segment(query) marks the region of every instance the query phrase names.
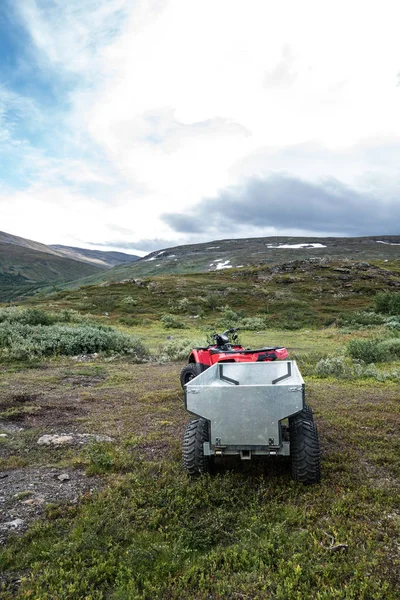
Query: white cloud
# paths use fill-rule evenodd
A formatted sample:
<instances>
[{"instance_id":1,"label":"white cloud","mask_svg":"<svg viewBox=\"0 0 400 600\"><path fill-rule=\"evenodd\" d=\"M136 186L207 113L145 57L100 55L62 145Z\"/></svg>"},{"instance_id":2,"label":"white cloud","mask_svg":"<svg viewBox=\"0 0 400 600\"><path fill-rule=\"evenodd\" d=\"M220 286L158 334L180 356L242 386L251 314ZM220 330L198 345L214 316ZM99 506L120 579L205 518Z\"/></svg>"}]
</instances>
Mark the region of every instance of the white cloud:
<instances>
[{"instance_id":1,"label":"white cloud","mask_svg":"<svg viewBox=\"0 0 400 600\"><path fill-rule=\"evenodd\" d=\"M132 0L67 0L53 0L47 3L40 0L17 0L16 8L23 20L38 51L39 61L48 60L53 66L60 67L64 70L89 75L95 64L99 62L97 53L100 48L109 43L118 28L120 21L132 5Z\"/></svg>"},{"instance_id":2,"label":"white cloud","mask_svg":"<svg viewBox=\"0 0 400 600\"><path fill-rule=\"evenodd\" d=\"M32 186L12 197L17 198L14 210L6 197L8 225L17 225L26 214L28 237L48 237L30 207L47 207L52 220L52 242L72 240L107 241L117 234L122 244L145 239L175 239L175 233L158 217L162 212L186 211L189 217L193 206L206 197L216 197L221 189L238 184L247 177L285 171L311 181L328 176L340 178L344 183L395 193L398 187L397 146L400 139L400 88L395 86L399 63L398 9L395 0L383 0L378 4L344 0L328 3L317 0L246 0L168 0L87 0L53 1L50 9L41 9L38 0L19 0L18 7L33 39L42 68L55 67L68 78L71 73L80 77L67 95L71 110L63 117L63 142L67 148L64 157L50 157L38 148L31 154L37 165ZM364 149L385 144L389 152L386 162ZM65 205L75 206L81 217L71 217ZM74 157L73 148L79 148L83 155ZM28 212L18 212L18 206L25 207Z\"/></svg>"},{"instance_id":3,"label":"white cloud","mask_svg":"<svg viewBox=\"0 0 400 600\"><path fill-rule=\"evenodd\" d=\"M279 148L311 140L335 148L349 148L365 137L377 135L400 135L400 125L396 116L400 99L395 79L398 63L396 24L390 17L395 7L394 2L385 2L377 7L356 1L351 3L340 1L331 6L312 0L301 3L286 0L278 4L264 1L239 2L206 0L202 3L174 0L143 29L136 31L134 17L123 34L105 52L105 69L110 74L105 89L97 91L88 121L89 132L119 165L127 178L147 183L157 210L163 204L180 209L234 182L237 177L232 165L264 145ZM290 87L271 91L265 84L266 74L280 68L283 55L290 63L292 81ZM383 45L370 43L377 35L377 18L386 21ZM201 136L194 134L198 123L203 131Z\"/></svg>"}]
</instances>

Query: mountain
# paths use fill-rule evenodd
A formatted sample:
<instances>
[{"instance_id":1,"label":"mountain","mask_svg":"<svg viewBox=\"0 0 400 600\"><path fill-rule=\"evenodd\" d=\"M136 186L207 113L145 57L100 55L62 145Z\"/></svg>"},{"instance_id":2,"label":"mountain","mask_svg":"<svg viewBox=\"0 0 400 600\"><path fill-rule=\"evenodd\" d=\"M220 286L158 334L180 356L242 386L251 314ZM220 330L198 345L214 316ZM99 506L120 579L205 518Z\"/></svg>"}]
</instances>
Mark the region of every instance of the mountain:
<instances>
[{"instance_id":1,"label":"mountain","mask_svg":"<svg viewBox=\"0 0 400 600\"><path fill-rule=\"evenodd\" d=\"M96 265L76 260L63 256L48 246L37 242L2 232L0 232L0 301L9 301L23 296L30 295L36 291L50 284L62 283L102 272L102 268Z\"/></svg>"},{"instance_id":2,"label":"mountain","mask_svg":"<svg viewBox=\"0 0 400 600\"><path fill-rule=\"evenodd\" d=\"M58 253L73 259L94 264L104 269L108 269L119 265L136 261L141 257L121 252L109 251L92 250L60 245L50 245L49 247Z\"/></svg>"},{"instance_id":3,"label":"mountain","mask_svg":"<svg viewBox=\"0 0 400 600\"><path fill-rule=\"evenodd\" d=\"M155 275L219 271L236 267L280 264L296 260L303 260L312 258L339 259L353 259L359 261L400 259L400 236L377 236L352 238L277 237L228 239L198 244L173 247L155 251L145 257L127 265L122 265L71 284L76 287L104 282L113 282Z\"/></svg>"},{"instance_id":4,"label":"mountain","mask_svg":"<svg viewBox=\"0 0 400 600\"><path fill-rule=\"evenodd\" d=\"M66 281L96 273L102 272L101 268L90 264L49 253L35 250L30 248L13 244L8 244L0 243L0 271L4 274L18 274L28 281L44 282L61 281Z\"/></svg>"},{"instance_id":5,"label":"mountain","mask_svg":"<svg viewBox=\"0 0 400 600\"><path fill-rule=\"evenodd\" d=\"M376 236L352 238L276 237L227 239L204 243L178 246L157 250L142 258L107 269L61 255L60 246L48 246L6 234L0 234L0 257L0 301L15 298L18 291L26 290L25 294L31 294L34 287L32 282L40 282L40 286L57 283L57 289L75 289L85 285L94 285L109 282L115 282L157 275L196 273L207 273L241 267L253 267L286 263L298 260L315 259L330 259L365 261L396 261L400 259L400 236ZM70 250L83 256L90 254L92 259L100 256L99 260L108 260L110 254L124 254L68 248ZM34 251L40 256L33 256Z\"/></svg>"},{"instance_id":6,"label":"mountain","mask_svg":"<svg viewBox=\"0 0 400 600\"><path fill-rule=\"evenodd\" d=\"M41 243L10 234L0 231L0 244L10 244L19 246L42 252L59 256L59 253L51 248L51 247Z\"/></svg>"}]
</instances>

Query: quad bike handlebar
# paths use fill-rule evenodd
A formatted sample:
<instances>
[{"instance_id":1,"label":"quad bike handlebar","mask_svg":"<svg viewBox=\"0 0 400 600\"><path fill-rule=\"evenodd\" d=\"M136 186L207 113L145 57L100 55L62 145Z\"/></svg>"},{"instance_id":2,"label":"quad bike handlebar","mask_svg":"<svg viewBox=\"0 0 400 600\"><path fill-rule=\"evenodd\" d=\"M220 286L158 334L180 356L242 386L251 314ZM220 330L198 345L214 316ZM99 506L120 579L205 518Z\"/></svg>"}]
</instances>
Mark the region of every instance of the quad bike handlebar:
<instances>
[{"instance_id":1,"label":"quad bike handlebar","mask_svg":"<svg viewBox=\"0 0 400 600\"><path fill-rule=\"evenodd\" d=\"M237 336L235 335L239 328L229 328L221 334L216 333L212 335L212 337L215 341L215 345L219 347L225 346L230 343L229 342L229 334L233 334L232 336L232 340L233 342L237 341Z\"/></svg>"}]
</instances>

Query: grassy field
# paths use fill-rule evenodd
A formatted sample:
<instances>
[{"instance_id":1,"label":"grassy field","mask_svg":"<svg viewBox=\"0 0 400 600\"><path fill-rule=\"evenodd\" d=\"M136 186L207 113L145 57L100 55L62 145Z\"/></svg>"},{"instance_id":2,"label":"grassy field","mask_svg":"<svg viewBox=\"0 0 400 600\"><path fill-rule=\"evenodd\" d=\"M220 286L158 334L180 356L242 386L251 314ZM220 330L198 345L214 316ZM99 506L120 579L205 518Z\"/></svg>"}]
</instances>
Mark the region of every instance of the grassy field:
<instances>
[{"instance_id":1,"label":"grassy field","mask_svg":"<svg viewBox=\"0 0 400 600\"><path fill-rule=\"evenodd\" d=\"M71 327L82 327L80 318L113 325L123 333L139 335L153 356L137 364L129 354L109 353L14 358L4 355L0 367L0 497L3 510L0 521L0 598L77 599L292 600L396 600L400 593L400 438L400 360L396 316L373 314L374 294L388 285L384 278L371 279L371 292L360 293L357 280L352 280L353 289L343 287L332 271L293 284L288 303L306 302L317 318L296 329L284 315L274 328L272 315L291 313L277 293L288 285L269 280L269 311L260 312L266 296L260 270L238 279L235 292L225 290L233 281L226 276L201 280L193 276L151 281L142 286L93 288L37 300L35 307L59 313L64 328L68 309L82 311L71 316ZM252 318L266 317L270 326L240 333L244 346L285 345L296 359L306 382L307 400L314 410L322 449L322 481L315 487L293 483L287 460L224 461L210 474L190 480L181 468L181 437L189 416L184 409L179 374L185 360L170 361L172 354L162 349L167 344L178 346L185 339L203 341L205 330L242 308ZM200 286L216 296L195 320L191 302ZM166 312L185 324L186 329L166 328L160 319ZM65 441L58 445L37 444L43 435L61 434ZM325 303L309 290L314 286L329 287L331 294ZM355 340L365 355L364 362L348 353ZM369 361L370 341L379 351L380 362ZM13 534L2 526L19 519L20 525ZM24 313L26 323L40 319L40 313ZM58 327L52 316L45 327ZM246 287L252 291L242 305ZM340 291L348 296L334 298Z\"/></svg>"}]
</instances>

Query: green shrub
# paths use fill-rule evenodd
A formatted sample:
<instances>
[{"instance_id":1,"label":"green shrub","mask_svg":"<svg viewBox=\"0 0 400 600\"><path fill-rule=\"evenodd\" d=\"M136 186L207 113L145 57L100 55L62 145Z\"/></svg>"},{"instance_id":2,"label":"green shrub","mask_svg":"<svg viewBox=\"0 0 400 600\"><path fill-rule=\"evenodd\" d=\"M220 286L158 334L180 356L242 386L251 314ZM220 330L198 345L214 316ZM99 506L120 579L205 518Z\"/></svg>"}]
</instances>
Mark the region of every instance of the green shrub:
<instances>
[{"instance_id":1,"label":"green shrub","mask_svg":"<svg viewBox=\"0 0 400 600\"><path fill-rule=\"evenodd\" d=\"M122 324L128 326L138 326L143 324L143 320L141 317L131 316L123 316L118 319L118 321Z\"/></svg>"},{"instance_id":2,"label":"green shrub","mask_svg":"<svg viewBox=\"0 0 400 600\"><path fill-rule=\"evenodd\" d=\"M169 314L165 314L161 316L160 320L163 324L163 326L167 329L184 329L188 327L186 324L173 315Z\"/></svg>"},{"instance_id":3,"label":"green shrub","mask_svg":"<svg viewBox=\"0 0 400 600\"><path fill-rule=\"evenodd\" d=\"M130 313L134 312L138 303L138 301L131 296L126 296L128 297L123 298L120 305L122 310L125 312Z\"/></svg>"},{"instance_id":4,"label":"green shrub","mask_svg":"<svg viewBox=\"0 0 400 600\"><path fill-rule=\"evenodd\" d=\"M387 352L388 356L388 360L389 358L395 359L400 358L400 338L393 338L384 340L379 343L379 349L383 352Z\"/></svg>"},{"instance_id":5,"label":"green shrub","mask_svg":"<svg viewBox=\"0 0 400 600\"><path fill-rule=\"evenodd\" d=\"M111 447L109 443L99 442L93 442L87 447L87 452L89 460L88 474L95 474L109 471L112 469L114 461L112 455L110 451Z\"/></svg>"},{"instance_id":6,"label":"green shrub","mask_svg":"<svg viewBox=\"0 0 400 600\"><path fill-rule=\"evenodd\" d=\"M356 328L380 325L385 323L385 318L381 315L374 312L366 311L357 311L352 313L343 314L338 318L337 323L340 327L344 326Z\"/></svg>"},{"instance_id":7,"label":"green shrub","mask_svg":"<svg viewBox=\"0 0 400 600\"><path fill-rule=\"evenodd\" d=\"M0 327L0 357L18 360L26 360L39 357L62 355L75 355L83 353L91 353L100 352L130 355L134 360L139 362L148 358L149 352L140 339L136 337L121 333L109 327L90 325L83 325L73 326L65 325L35 326L18 323L2 323Z\"/></svg>"},{"instance_id":8,"label":"green shrub","mask_svg":"<svg viewBox=\"0 0 400 600\"><path fill-rule=\"evenodd\" d=\"M348 354L353 358L364 361L365 363L382 362L386 361L391 358L390 351L387 345L383 344L381 340L377 339L371 339L365 340L355 339L350 341L347 347Z\"/></svg>"},{"instance_id":9,"label":"green shrub","mask_svg":"<svg viewBox=\"0 0 400 600\"><path fill-rule=\"evenodd\" d=\"M400 292L381 292L375 295L374 302L376 311L382 313L392 315L400 315Z\"/></svg>"},{"instance_id":10,"label":"green shrub","mask_svg":"<svg viewBox=\"0 0 400 600\"><path fill-rule=\"evenodd\" d=\"M221 302L221 297L217 294L213 293L209 293L203 298L201 298L201 300L204 304L206 308L212 311L214 311L217 309Z\"/></svg>"},{"instance_id":11,"label":"green shrub","mask_svg":"<svg viewBox=\"0 0 400 600\"><path fill-rule=\"evenodd\" d=\"M253 317L246 317L240 320L238 325L240 329L244 330L257 331L265 329L266 323L265 318L258 316Z\"/></svg>"},{"instance_id":12,"label":"green shrub","mask_svg":"<svg viewBox=\"0 0 400 600\"><path fill-rule=\"evenodd\" d=\"M27 309L14 306L0 309L0 323L18 323L28 325L50 325L56 323L76 323L85 321L88 322L88 316L81 315L79 312L72 309L64 309L58 312L46 311L42 309L32 308Z\"/></svg>"},{"instance_id":13,"label":"green shrub","mask_svg":"<svg viewBox=\"0 0 400 600\"><path fill-rule=\"evenodd\" d=\"M271 323L275 327L288 330L295 330L316 325L319 321L319 316L314 310L308 307L307 303L297 301L292 301L289 303L282 304L278 307L274 307L271 310L271 314L269 314L267 323Z\"/></svg>"},{"instance_id":14,"label":"green shrub","mask_svg":"<svg viewBox=\"0 0 400 600\"><path fill-rule=\"evenodd\" d=\"M92 296L91 299L92 307L99 312L110 312L117 308L119 301L118 296L114 295L108 295L104 296Z\"/></svg>"},{"instance_id":15,"label":"green shrub","mask_svg":"<svg viewBox=\"0 0 400 600\"><path fill-rule=\"evenodd\" d=\"M170 301L170 304L173 309L174 310L178 312L187 312L189 308L190 304L190 300L186 297L173 301Z\"/></svg>"},{"instance_id":16,"label":"green shrub","mask_svg":"<svg viewBox=\"0 0 400 600\"><path fill-rule=\"evenodd\" d=\"M78 311L71 309L64 309L55 314L56 320L57 322L70 323L76 323L88 320L88 315L81 315Z\"/></svg>"},{"instance_id":17,"label":"green shrub","mask_svg":"<svg viewBox=\"0 0 400 600\"><path fill-rule=\"evenodd\" d=\"M319 361L315 367L314 374L320 377L334 377L340 379L371 378L379 382L390 381L400 381L400 369L393 369L389 371L381 371L374 363L366 364L363 362L352 360L343 356L337 357L328 357Z\"/></svg>"},{"instance_id":18,"label":"green shrub","mask_svg":"<svg viewBox=\"0 0 400 600\"><path fill-rule=\"evenodd\" d=\"M220 329L226 329L234 326L238 328L240 318L239 314L233 310L228 306L223 308L221 317L216 321L216 326Z\"/></svg>"},{"instance_id":19,"label":"green shrub","mask_svg":"<svg viewBox=\"0 0 400 600\"><path fill-rule=\"evenodd\" d=\"M315 367L315 374L321 377L327 377L331 376L339 378L343 377L345 375L350 375L352 371L351 372L351 367L349 364L350 360L343 356L337 357L329 357L319 360Z\"/></svg>"},{"instance_id":20,"label":"green shrub","mask_svg":"<svg viewBox=\"0 0 400 600\"><path fill-rule=\"evenodd\" d=\"M391 330L400 330L400 319L394 316L387 319L386 320L386 326Z\"/></svg>"},{"instance_id":21,"label":"green shrub","mask_svg":"<svg viewBox=\"0 0 400 600\"><path fill-rule=\"evenodd\" d=\"M26 309L21 309L17 307L8 307L0 310L0 323L20 323L28 325L50 325L58 320L57 315L53 313L47 312L41 309L34 308Z\"/></svg>"},{"instance_id":22,"label":"green shrub","mask_svg":"<svg viewBox=\"0 0 400 600\"><path fill-rule=\"evenodd\" d=\"M160 346L159 349L158 354L156 358L158 362L179 361L183 360L187 360L190 353L193 348L197 346L203 346L205 342L200 342L195 340L184 338L185 339L174 340L170 340Z\"/></svg>"}]
</instances>

